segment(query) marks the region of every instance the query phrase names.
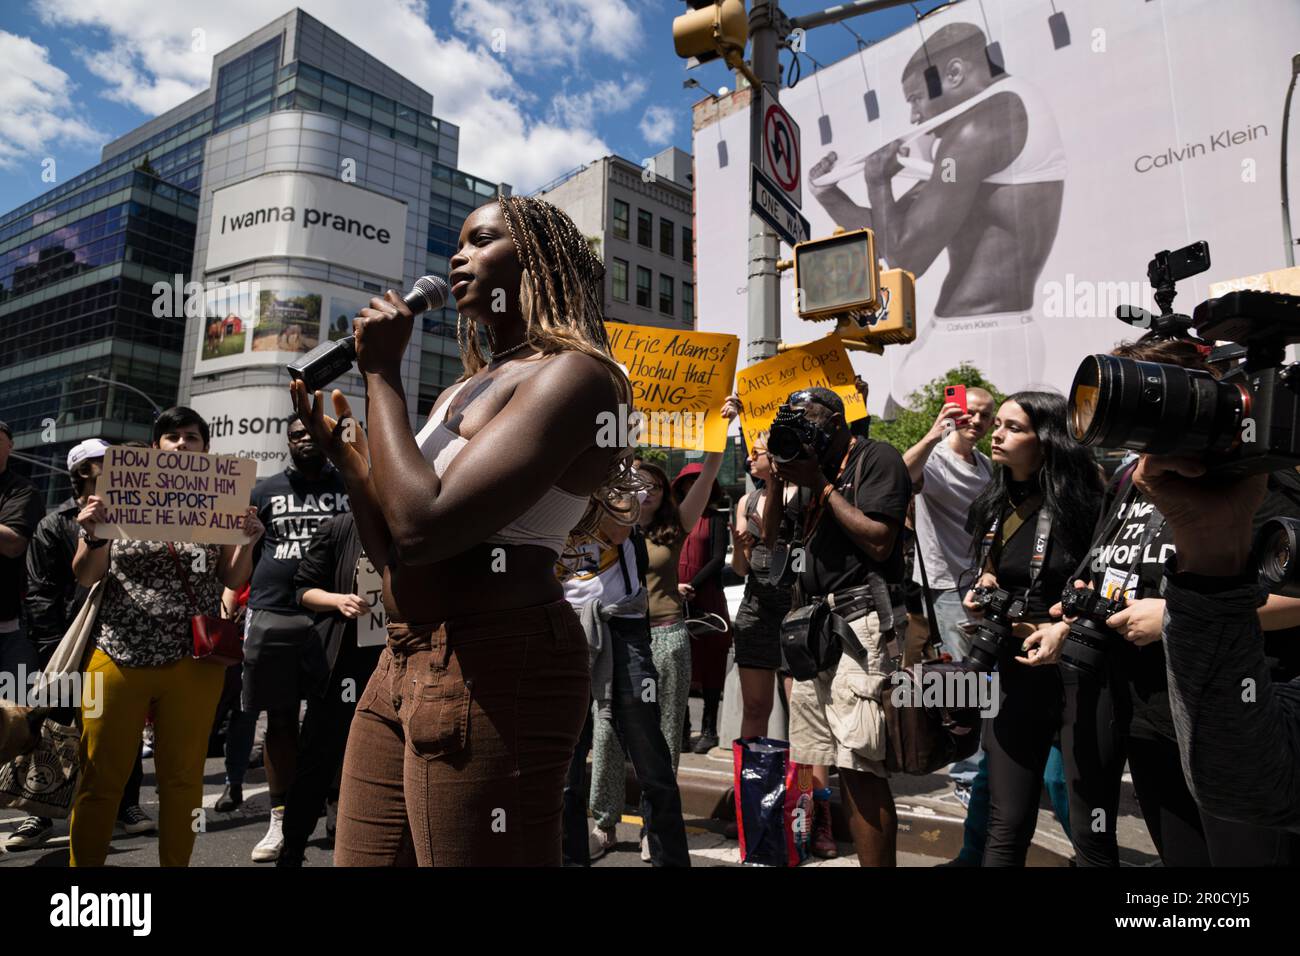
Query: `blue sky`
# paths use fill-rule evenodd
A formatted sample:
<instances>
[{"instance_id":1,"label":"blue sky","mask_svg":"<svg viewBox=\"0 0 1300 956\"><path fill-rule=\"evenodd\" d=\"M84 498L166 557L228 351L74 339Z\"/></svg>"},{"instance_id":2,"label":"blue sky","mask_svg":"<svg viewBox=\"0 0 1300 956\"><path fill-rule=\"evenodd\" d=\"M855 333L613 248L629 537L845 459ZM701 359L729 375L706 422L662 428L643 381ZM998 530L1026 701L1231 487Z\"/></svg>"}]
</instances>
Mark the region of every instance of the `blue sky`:
<instances>
[{"instance_id":1,"label":"blue sky","mask_svg":"<svg viewBox=\"0 0 1300 956\"><path fill-rule=\"evenodd\" d=\"M680 0L306 0L298 5L434 94L434 113L461 125L461 168L526 191L610 151L638 161L669 145L691 149L691 107L702 91L681 87L688 74L712 91L734 83L725 66L710 64L687 73L672 46L671 20L687 8ZM0 11L0 213L97 164L100 146L208 86L212 55L292 7L256 0L8 0ZM807 53L826 65L855 51L859 40L835 24L808 34ZM873 41L911 25L914 13L904 6L847 21L864 40ZM783 9L791 16L831 6L829 0L784 0ZM53 171L54 182L42 180L45 169ZM804 78L814 68L804 60Z\"/></svg>"}]
</instances>

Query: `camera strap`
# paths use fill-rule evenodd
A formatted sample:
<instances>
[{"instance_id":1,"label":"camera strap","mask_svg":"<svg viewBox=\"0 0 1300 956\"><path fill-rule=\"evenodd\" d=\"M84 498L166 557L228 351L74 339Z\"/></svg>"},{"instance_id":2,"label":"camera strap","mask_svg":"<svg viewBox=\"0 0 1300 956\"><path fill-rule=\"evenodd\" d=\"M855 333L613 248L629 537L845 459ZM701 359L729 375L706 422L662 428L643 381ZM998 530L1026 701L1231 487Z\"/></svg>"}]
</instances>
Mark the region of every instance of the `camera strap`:
<instances>
[{"instance_id":1,"label":"camera strap","mask_svg":"<svg viewBox=\"0 0 1300 956\"><path fill-rule=\"evenodd\" d=\"M1029 563L1029 586L1026 596L1033 591L1040 577L1046 556L1053 522L1051 514L1043 505L1043 496L1035 494L1030 496L1005 519L995 519L994 523L984 537L981 547L980 571L992 561L996 561L994 550L1000 555L1005 545L1036 509L1038 513Z\"/></svg>"},{"instance_id":2,"label":"camera strap","mask_svg":"<svg viewBox=\"0 0 1300 956\"><path fill-rule=\"evenodd\" d=\"M855 435L846 449L841 462L836 471L835 478L824 487L810 504L805 514L803 530L803 540L807 542L820 521L825 509L826 503L833 492L854 449L858 443L858 439Z\"/></svg>"}]
</instances>

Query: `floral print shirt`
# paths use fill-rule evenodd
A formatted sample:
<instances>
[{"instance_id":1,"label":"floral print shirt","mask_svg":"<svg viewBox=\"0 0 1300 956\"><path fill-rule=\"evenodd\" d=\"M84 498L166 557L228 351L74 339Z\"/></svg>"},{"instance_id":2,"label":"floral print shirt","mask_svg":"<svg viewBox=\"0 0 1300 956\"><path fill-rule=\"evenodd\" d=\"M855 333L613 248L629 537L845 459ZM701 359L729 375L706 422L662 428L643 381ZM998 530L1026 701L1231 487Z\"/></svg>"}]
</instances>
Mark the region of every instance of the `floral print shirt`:
<instances>
[{"instance_id":1,"label":"floral print shirt","mask_svg":"<svg viewBox=\"0 0 1300 956\"><path fill-rule=\"evenodd\" d=\"M221 552L219 545L172 544L181 568L169 552L168 542L112 540L111 564L104 580L104 591L94 635L98 647L120 666L133 667L163 666L193 654L191 618L195 615L218 613L223 586L216 573ZM181 578L183 568L193 602Z\"/></svg>"}]
</instances>

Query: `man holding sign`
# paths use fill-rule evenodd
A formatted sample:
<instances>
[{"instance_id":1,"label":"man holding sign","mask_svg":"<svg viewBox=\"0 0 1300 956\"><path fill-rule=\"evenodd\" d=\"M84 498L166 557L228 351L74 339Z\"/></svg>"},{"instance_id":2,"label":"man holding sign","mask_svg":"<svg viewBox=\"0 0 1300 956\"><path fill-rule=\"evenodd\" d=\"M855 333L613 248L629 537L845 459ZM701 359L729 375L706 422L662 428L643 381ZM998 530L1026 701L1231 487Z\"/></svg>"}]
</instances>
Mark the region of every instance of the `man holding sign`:
<instances>
[{"instance_id":1,"label":"man holding sign","mask_svg":"<svg viewBox=\"0 0 1300 956\"><path fill-rule=\"evenodd\" d=\"M252 573L252 549L265 531L254 509L247 506L255 463L207 454L210 428L192 408L176 407L164 411L154 424L152 450L115 446L106 450L102 494L90 496L77 518L82 530L72 569L84 588L103 582L101 603L92 635L97 647L86 670L92 687L102 678L102 706L83 712L81 776L70 819L71 865L100 867L104 863L123 789L135 758L146 716L152 708L157 730L155 756L159 800L159 857L162 866L188 866L195 836L195 812L202 809L203 772L209 733L224 679L224 666L194 657L193 619L217 613L223 586L240 589ZM245 507L236 513L234 503L241 495Z\"/></svg>"}]
</instances>

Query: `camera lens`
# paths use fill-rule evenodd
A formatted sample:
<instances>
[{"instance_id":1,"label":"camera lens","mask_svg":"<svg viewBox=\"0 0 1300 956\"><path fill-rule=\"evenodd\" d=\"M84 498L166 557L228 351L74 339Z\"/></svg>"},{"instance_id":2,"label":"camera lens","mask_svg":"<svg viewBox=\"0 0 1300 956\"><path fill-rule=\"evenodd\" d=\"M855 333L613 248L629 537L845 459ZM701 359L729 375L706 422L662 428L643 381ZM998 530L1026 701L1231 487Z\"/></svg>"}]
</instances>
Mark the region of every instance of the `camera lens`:
<instances>
[{"instance_id":1,"label":"camera lens","mask_svg":"<svg viewBox=\"0 0 1300 956\"><path fill-rule=\"evenodd\" d=\"M1221 383L1204 371L1098 354L1083 359L1070 389L1069 410L1070 427L1074 438L1084 444L1109 448L1123 447L1140 452L1204 457L1226 454L1238 442L1240 422L1249 414L1249 394L1237 385Z\"/></svg>"},{"instance_id":2,"label":"camera lens","mask_svg":"<svg viewBox=\"0 0 1300 956\"><path fill-rule=\"evenodd\" d=\"M1104 675L1104 664L1107 645L1113 632L1085 618L1079 618L1070 624L1069 630L1061 651L1061 663L1073 669L1095 677Z\"/></svg>"},{"instance_id":3,"label":"camera lens","mask_svg":"<svg viewBox=\"0 0 1300 956\"><path fill-rule=\"evenodd\" d=\"M966 659L973 669L980 671L993 671L997 664L1001 646L1010 639L1010 628L1006 626L984 621L971 633L971 647Z\"/></svg>"},{"instance_id":4,"label":"camera lens","mask_svg":"<svg viewBox=\"0 0 1300 956\"><path fill-rule=\"evenodd\" d=\"M1293 558L1300 550L1297 541L1300 530L1300 519L1281 517L1268 520L1257 534L1257 560L1261 584L1271 592L1290 597L1300 597L1300 570Z\"/></svg>"}]
</instances>

